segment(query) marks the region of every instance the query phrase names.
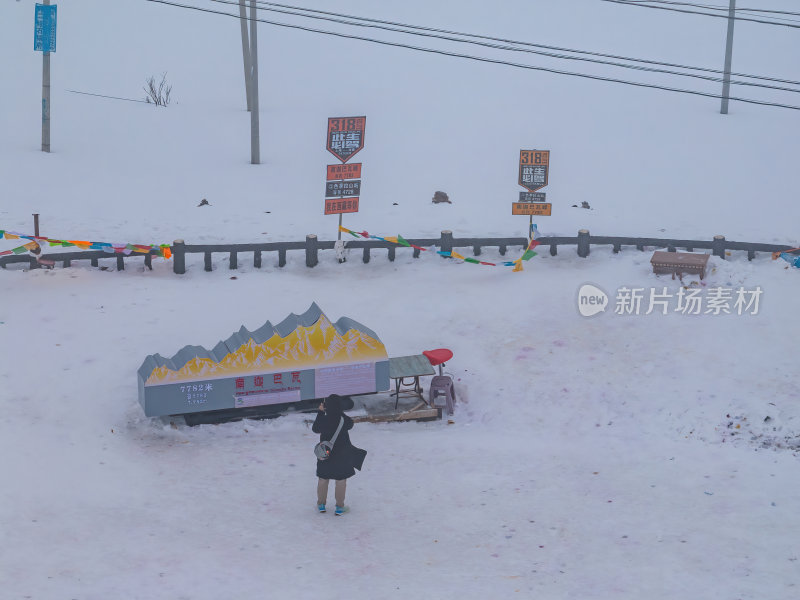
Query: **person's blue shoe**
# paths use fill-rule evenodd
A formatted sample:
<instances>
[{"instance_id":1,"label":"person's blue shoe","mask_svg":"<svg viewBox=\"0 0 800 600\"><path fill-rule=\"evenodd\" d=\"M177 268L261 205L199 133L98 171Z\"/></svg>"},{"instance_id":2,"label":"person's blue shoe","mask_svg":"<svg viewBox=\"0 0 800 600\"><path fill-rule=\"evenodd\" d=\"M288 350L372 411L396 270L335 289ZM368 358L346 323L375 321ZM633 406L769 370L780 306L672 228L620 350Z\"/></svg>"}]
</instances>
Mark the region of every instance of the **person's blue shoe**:
<instances>
[{"instance_id":1,"label":"person's blue shoe","mask_svg":"<svg viewBox=\"0 0 800 600\"><path fill-rule=\"evenodd\" d=\"M318 507L318 511L321 513L325 513L326 511L326 505L324 504L319 504Z\"/></svg>"},{"instance_id":2,"label":"person's blue shoe","mask_svg":"<svg viewBox=\"0 0 800 600\"><path fill-rule=\"evenodd\" d=\"M344 506L339 506L337 505L335 509L335 514L336 516L340 516L342 515L348 511L348 507Z\"/></svg>"}]
</instances>

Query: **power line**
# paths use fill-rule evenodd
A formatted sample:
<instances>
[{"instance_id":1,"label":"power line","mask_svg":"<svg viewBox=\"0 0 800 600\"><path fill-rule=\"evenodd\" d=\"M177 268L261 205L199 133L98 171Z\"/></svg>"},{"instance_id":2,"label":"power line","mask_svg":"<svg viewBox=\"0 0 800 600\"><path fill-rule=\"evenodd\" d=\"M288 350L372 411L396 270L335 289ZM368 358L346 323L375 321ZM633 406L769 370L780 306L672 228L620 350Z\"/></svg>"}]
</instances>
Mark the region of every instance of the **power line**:
<instances>
[{"instance_id":1,"label":"power line","mask_svg":"<svg viewBox=\"0 0 800 600\"><path fill-rule=\"evenodd\" d=\"M724 6L692 3L686 2L680 2L672 0L638 0L639 2L644 3L675 5L701 8L715 10L726 11L730 10L728 6ZM765 9L747 8L735 8L736 12L754 12L776 14L783 14L795 16L800 16L800 12ZM630 2L634 2L637 0L627 0Z\"/></svg>"},{"instance_id":2,"label":"power line","mask_svg":"<svg viewBox=\"0 0 800 600\"><path fill-rule=\"evenodd\" d=\"M644 4L638 1L630 0L600 0L604 2L616 3L622 5L633 6L670 11L698 15L708 16L727 19L730 18L726 15L701 12L663 6L654 6L650 4ZM746 17L734 17L734 20L746 21L764 24L800 29L800 25L794 25L786 23L781 23ZM653 0L644 0L648 2Z\"/></svg>"},{"instance_id":3,"label":"power line","mask_svg":"<svg viewBox=\"0 0 800 600\"><path fill-rule=\"evenodd\" d=\"M495 37L413 25L326 11L317 10L270 2L263 0L255 0L261 6L271 6L362 21L419 30L473 38L558 51L568 52L634 62L720 74L725 72L715 69L705 68L622 56L547 45ZM800 85L799 81L795 81L741 73L730 73L730 75L793 85ZM215 2L233 4L232 0L211 0ZM297 16L310 17L310 15L295 13L289 13ZM565 57L569 59L580 60L574 57ZM364 26L356 23L350 23L353 25ZM555 56L550 54L543 54L547 56ZM262 10L273 10L265 8ZM518 49L508 49L518 51Z\"/></svg>"},{"instance_id":4,"label":"power line","mask_svg":"<svg viewBox=\"0 0 800 600\"><path fill-rule=\"evenodd\" d=\"M131 99L127 98L117 97L98 94L79 91L67 89L65 91L78 94L98 97L110 99L114 99L134 102L149 103L145 100Z\"/></svg>"},{"instance_id":5,"label":"power line","mask_svg":"<svg viewBox=\"0 0 800 600\"><path fill-rule=\"evenodd\" d=\"M325 16L309 15L280 8L262 8L262 10L320 20L361 27L375 28L388 31L475 45L502 50L528 53L566 60L571 60L601 64L641 71L660 73L693 78L714 82L722 82L723 78L674 71L666 69L654 68L575 56L571 56L560 54L466 39L462 39L433 33L424 33L407 29L422 29L412 25L404 25L400 28L386 26L379 24L367 24ZM795 89L777 86L733 80L731 84L771 89L796 93L800 93L800 89ZM238 5L237 0L212 0L216 3ZM257 4L275 6L274 3L257 1ZM349 19L362 19L358 17L345 16ZM455 32L454 35L468 35ZM799 81L794 85L800 85Z\"/></svg>"},{"instance_id":6,"label":"power line","mask_svg":"<svg viewBox=\"0 0 800 600\"><path fill-rule=\"evenodd\" d=\"M513 67L578 77L595 80L687 94L719 99L720 95L700 91L683 89L605 77L583 73L579 73L506 61L485 57L470 55L395 42L312 28L304 26L278 22L259 18L255 21L277 26L348 39L360 40L387 46L403 48L424 52L494 64L498 64ZM239 15L163 0L144 0L149 2L202 12L226 16L239 20L243 17ZM737 97L730 97L730 99L746 103L800 110L800 106L790 105Z\"/></svg>"},{"instance_id":7,"label":"power line","mask_svg":"<svg viewBox=\"0 0 800 600\"><path fill-rule=\"evenodd\" d=\"M722 11L728 13L731 7L727 6L723 6L672 1L668 0L639 0L644 4L662 4L684 6ZM765 9L739 8L735 8L735 13L739 13L744 14L762 17L764 13L769 14L783 14L787 15L800 16L800 13L789 11L785 11ZM772 19L780 21L793 22L800 22L796 19L791 19L773 16ZM627 0L634 3L637 0ZM776 25L780 25L784 23L773 23Z\"/></svg>"}]
</instances>

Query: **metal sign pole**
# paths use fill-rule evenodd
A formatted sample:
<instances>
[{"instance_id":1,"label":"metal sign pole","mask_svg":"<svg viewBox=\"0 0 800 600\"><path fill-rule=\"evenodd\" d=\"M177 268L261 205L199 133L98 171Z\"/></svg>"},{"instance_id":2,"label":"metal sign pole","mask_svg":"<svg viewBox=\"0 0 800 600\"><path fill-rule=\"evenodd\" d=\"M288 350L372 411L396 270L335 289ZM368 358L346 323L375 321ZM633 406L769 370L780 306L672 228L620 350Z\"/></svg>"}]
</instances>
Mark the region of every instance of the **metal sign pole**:
<instances>
[{"instance_id":1,"label":"metal sign pole","mask_svg":"<svg viewBox=\"0 0 800 600\"><path fill-rule=\"evenodd\" d=\"M250 0L250 33L251 55L251 94L252 98L251 109L251 164L260 164L259 114L259 109L258 68L257 35L257 23L256 0Z\"/></svg>"},{"instance_id":2,"label":"metal sign pole","mask_svg":"<svg viewBox=\"0 0 800 600\"><path fill-rule=\"evenodd\" d=\"M730 0L728 19L726 48L721 105L721 114L728 114L728 108L730 84L730 76L732 60L732 52L734 28L735 16L735 0Z\"/></svg>"},{"instance_id":3,"label":"metal sign pole","mask_svg":"<svg viewBox=\"0 0 800 600\"><path fill-rule=\"evenodd\" d=\"M239 0L239 6L241 30L242 47L246 97L247 110L251 112L251 72L252 74L249 41L247 23L247 10L245 4L245 0Z\"/></svg>"},{"instance_id":4,"label":"metal sign pole","mask_svg":"<svg viewBox=\"0 0 800 600\"><path fill-rule=\"evenodd\" d=\"M42 91L42 135L41 150L50 153L50 111L51 107L50 66L50 52L45 50L43 54ZM42 0L45 7L50 5L50 0Z\"/></svg>"}]
</instances>

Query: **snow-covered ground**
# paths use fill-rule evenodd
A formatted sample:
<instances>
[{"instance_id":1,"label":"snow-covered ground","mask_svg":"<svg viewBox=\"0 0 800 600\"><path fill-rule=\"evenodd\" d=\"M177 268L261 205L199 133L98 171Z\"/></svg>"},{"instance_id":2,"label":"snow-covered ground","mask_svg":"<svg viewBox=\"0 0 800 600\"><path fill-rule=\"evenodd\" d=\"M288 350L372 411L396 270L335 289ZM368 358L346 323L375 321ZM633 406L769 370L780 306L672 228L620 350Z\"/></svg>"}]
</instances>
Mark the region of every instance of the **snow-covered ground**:
<instances>
[{"instance_id":1,"label":"snow-covered ground","mask_svg":"<svg viewBox=\"0 0 800 600\"><path fill-rule=\"evenodd\" d=\"M307 269L302 253L289 253L286 268L269 254L260 270L243 254L234 273L219 254L210 274L191 256L185 276L173 275L171 262L154 258L152 272L130 262L123 272L80 266L49 271L11 267L0 274L0 457L0 590L12 599L390 598L696 598L790 600L800 595L799 488L800 394L797 390L797 270L766 255L711 257L707 279L683 278L707 303L717 288L762 292L757 309L693 315L676 310L682 282L652 275L649 252L594 247L586 260L564 247L556 258L543 251L518 273L398 250L394 263L379 251L366 266L356 250L343 265L324 252L318 267ZM798 205L793 186L800 120L798 111L732 102L729 116L721 116L717 100L530 71L269 26L259 25L262 165L251 166L238 25L235 19L138 0L59 2L58 50L52 57L52 153L39 152L41 56L32 50L33 1L0 4L0 79L10 87L0 95L0 229L32 234L32 213L41 213L41 234L55 238L140 243L216 243L335 238L337 218L321 214L325 165L336 161L323 148L327 117L367 114L361 211L344 217L345 226L383 236L523 236L528 219L512 215L520 148L551 149L550 217L537 219L542 234L629 235L797 244ZM170 356L186 344L212 346L243 325L251 329L306 310L314 300L333 321L347 315L377 332L392 357L448 346L459 399L454 423L359 424L350 434L369 453L363 471L349 481L346 518L315 514L314 436L302 415L191 428L176 420L145 418L137 400L136 371L147 354ZM722 64L726 21L589 0L489 3L439 1L384 4L306 1L306 7L539 43L714 68ZM733 70L797 80L798 30L738 21ZM367 30L356 34L458 52L716 93L720 85L572 63ZM66 90L140 99L145 78L164 72L173 86L173 102L167 109L73 93ZM610 309L589 319L578 312L577 289L589 282L609 293ZM643 289L641 314L616 314L621 288ZM735 95L798 105L795 93L734 88ZM651 293L667 290L669 314L646 314ZM187 0L183 3L231 13L235 7L213 2ZM496 262L519 255L486 248L481 259ZM453 204L431 204L435 190L447 191ZM792 10L795 2L771 0L768 8ZM299 18L264 14L267 19L300 24Z\"/></svg>"}]
</instances>

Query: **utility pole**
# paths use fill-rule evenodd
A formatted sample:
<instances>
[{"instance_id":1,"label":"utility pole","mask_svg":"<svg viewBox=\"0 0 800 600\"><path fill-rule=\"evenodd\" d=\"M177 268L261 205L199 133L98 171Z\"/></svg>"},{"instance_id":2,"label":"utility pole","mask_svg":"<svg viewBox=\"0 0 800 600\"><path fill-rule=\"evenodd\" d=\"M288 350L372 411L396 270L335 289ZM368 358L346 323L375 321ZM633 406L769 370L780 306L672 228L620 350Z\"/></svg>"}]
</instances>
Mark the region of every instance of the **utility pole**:
<instances>
[{"instance_id":1,"label":"utility pole","mask_svg":"<svg viewBox=\"0 0 800 600\"><path fill-rule=\"evenodd\" d=\"M247 12L245 0L239 0L239 6L242 44L243 60L246 95L247 110L251 112L251 68L250 47L248 35L247 20Z\"/></svg>"},{"instance_id":2,"label":"utility pole","mask_svg":"<svg viewBox=\"0 0 800 600\"><path fill-rule=\"evenodd\" d=\"M45 47L43 54L42 96L42 143L41 148L43 152L50 152L50 113L51 109L50 62L50 56L49 47ZM50 0L42 0L45 7L50 5Z\"/></svg>"},{"instance_id":3,"label":"utility pole","mask_svg":"<svg viewBox=\"0 0 800 600\"><path fill-rule=\"evenodd\" d=\"M730 84L730 78L732 59L732 53L735 17L735 0L730 0L728 19L726 49L724 69L721 106L721 114L728 114L728 107Z\"/></svg>"},{"instance_id":4,"label":"utility pole","mask_svg":"<svg viewBox=\"0 0 800 600\"><path fill-rule=\"evenodd\" d=\"M251 164L260 164L259 112L258 87L258 63L257 40L257 23L256 0L250 0L250 40L251 74Z\"/></svg>"}]
</instances>

